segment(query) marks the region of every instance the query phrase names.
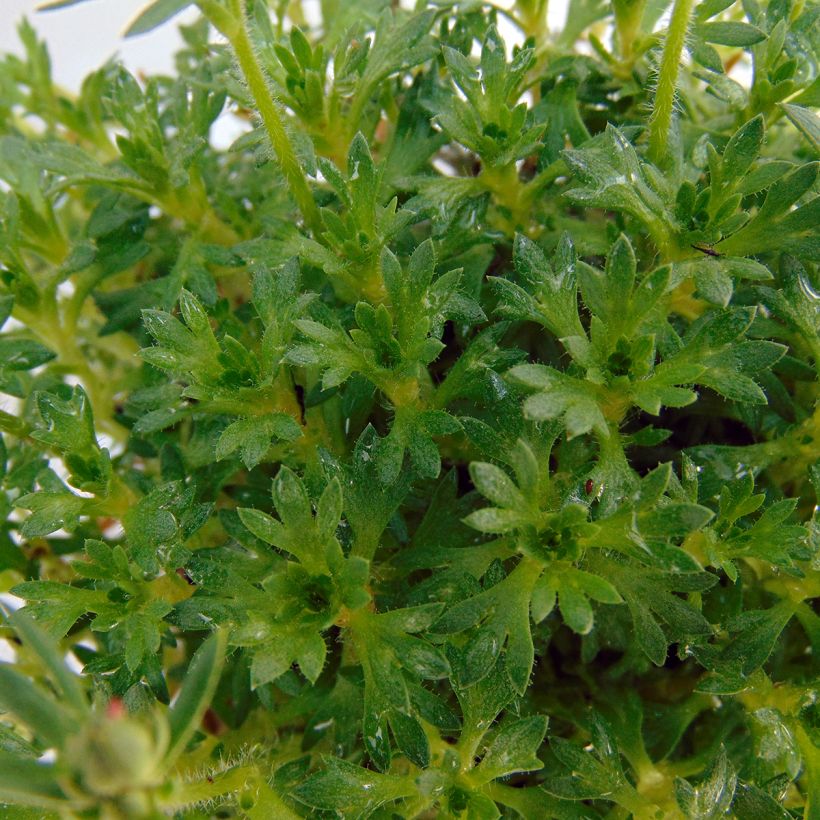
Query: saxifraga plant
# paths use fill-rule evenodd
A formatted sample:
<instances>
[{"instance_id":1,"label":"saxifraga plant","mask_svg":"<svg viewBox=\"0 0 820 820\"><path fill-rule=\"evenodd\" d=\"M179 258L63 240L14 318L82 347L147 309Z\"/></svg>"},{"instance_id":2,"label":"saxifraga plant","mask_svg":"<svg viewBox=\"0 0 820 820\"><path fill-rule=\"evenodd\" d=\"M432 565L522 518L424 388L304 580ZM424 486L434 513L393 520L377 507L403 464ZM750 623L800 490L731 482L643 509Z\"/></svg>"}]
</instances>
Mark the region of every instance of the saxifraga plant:
<instances>
[{"instance_id":1,"label":"saxifraga plant","mask_svg":"<svg viewBox=\"0 0 820 820\"><path fill-rule=\"evenodd\" d=\"M196 5L201 17L184 27L174 76L137 77L110 61L71 95L52 82L48 54L28 23L19 27L26 55L0 61L0 348L3 535L0 541L0 589L24 601L0 626L11 661L0 666L0 809L10 818L542 818L814 820L820 816L819 616L820 578L820 317L818 172L820 5L807 0L571 0L564 30L548 29L546 0L391 3L387 0L154 0L129 27L137 35ZM211 137L220 115L245 121L245 132L225 151ZM746 86L732 76L736 64L751 66Z\"/></svg>"}]
</instances>

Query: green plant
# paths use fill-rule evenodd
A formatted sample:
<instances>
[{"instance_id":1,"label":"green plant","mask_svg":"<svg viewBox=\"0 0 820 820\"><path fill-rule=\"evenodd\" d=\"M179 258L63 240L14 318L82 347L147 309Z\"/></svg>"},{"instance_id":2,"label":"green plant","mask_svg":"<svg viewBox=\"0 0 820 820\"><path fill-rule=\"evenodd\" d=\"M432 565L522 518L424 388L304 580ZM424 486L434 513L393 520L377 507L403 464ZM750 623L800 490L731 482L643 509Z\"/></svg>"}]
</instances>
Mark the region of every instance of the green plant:
<instances>
[{"instance_id":1,"label":"green plant","mask_svg":"<svg viewBox=\"0 0 820 820\"><path fill-rule=\"evenodd\" d=\"M820 714L817 707L820 575L820 361L818 4L800 0L677 0L661 25L668 2L572 0L564 30L549 31L544 0L512 3L321 0L318 21L289 0L154 0L129 28L139 35L195 4L202 17L183 29L175 76L136 78L111 61L71 95L52 82L47 52L27 22L19 28L26 55L0 61L0 349L3 534L0 540L0 589L25 601L0 627L15 660L0 666L0 799L10 817L491 818L816 818L820 809ZM215 147L210 132L225 110L248 127L227 151ZM731 77L732 65L752 59L747 87ZM504 43L502 22L523 45Z\"/></svg>"}]
</instances>

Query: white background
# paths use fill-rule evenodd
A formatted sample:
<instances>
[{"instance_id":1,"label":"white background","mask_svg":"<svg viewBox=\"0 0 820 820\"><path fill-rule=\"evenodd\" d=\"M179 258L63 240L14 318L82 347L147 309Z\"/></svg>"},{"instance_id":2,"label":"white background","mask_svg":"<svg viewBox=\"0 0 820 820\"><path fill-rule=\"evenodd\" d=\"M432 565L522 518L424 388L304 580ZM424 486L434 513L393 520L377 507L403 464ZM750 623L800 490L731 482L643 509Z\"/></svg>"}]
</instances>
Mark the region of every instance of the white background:
<instances>
[{"instance_id":1,"label":"white background","mask_svg":"<svg viewBox=\"0 0 820 820\"><path fill-rule=\"evenodd\" d=\"M159 28L138 37L123 41L121 34L129 22L141 8L148 4L148 0L88 0L71 7L45 12L36 11L41 0L0 0L0 53L12 52L19 53L21 49L16 29L20 21L25 15L48 45L55 81L69 90L77 90L84 76L117 53L131 71L170 72L173 66L172 56L178 45L177 22L190 22L198 15L194 8L187 9ZM567 0L553 0L549 5L549 23L552 28L561 28L566 15ZM508 43L520 39L520 34L501 16L498 25ZM317 0L307 0L303 3L308 13ZM509 0L499 5L512 5Z\"/></svg>"},{"instance_id":2,"label":"white background","mask_svg":"<svg viewBox=\"0 0 820 820\"><path fill-rule=\"evenodd\" d=\"M60 85L72 90L77 90L84 76L115 54L119 54L132 71L170 72L173 65L172 55L179 42L175 21L189 21L196 17L196 10L188 9L165 25L145 35L127 40L121 39L121 33L140 8L147 5L147 0L91 0L72 7L46 12L35 11L41 0L0 0L0 53L11 52L19 53L21 49L17 29L18 22L25 16L47 43L52 62L54 79Z\"/></svg>"}]
</instances>

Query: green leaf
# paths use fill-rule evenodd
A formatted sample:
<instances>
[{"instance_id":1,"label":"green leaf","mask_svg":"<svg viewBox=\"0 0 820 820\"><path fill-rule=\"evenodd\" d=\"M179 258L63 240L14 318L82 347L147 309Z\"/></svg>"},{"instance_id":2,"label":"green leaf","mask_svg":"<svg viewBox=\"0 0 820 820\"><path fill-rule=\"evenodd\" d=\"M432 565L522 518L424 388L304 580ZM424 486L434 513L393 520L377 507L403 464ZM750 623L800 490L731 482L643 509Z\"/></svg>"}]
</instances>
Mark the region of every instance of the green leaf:
<instances>
[{"instance_id":1,"label":"green leaf","mask_svg":"<svg viewBox=\"0 0 820 820\"><path fill-rule=\"evenodd\" d=\"M562 157L584 187L572 188L564 194L567 198L580 205L602 207L626 213L638 220L656 236L669 229L663 224L669 220L663 202L648 181L645 170L646 166L640 160L634 147L620 130L608 123L605 133L587 141L581 149L566 150Z\"/></svg>"},{"instance_id":2,"label":"green leaf","mask_svg":"<svg viewBox=\"0 0 820 820\"><path fill-rule=\"evenodd\" d=\"M56 354L35 340L9 338L5 336L0 339L0 362L4 368L15 371L24 371L38 367L54 359Z\"/></svg>"},{"instance_id":3,"label":"green leaf","mask_svg":"<svg viewBox=\"0 0 820 820\"><path fill-rule=\"evenodd\" d=\"M416 794L416 787L411 778L382 774L364 769L352 763L336 758L324 758L325 768L309 778L295 790L294 795L300 802L317 809L341 812L352 817L359 816L382 805Z\"/></svg>"},{"instance_id":4,"label":"green leaf","mask_svg":"<svg viewBox=\"0 0 820 820\"><path fill-rule=\"evenodd\" d=\"M723 307L727 307L734 291L734 285L730 276L722 270L722 266L703 263L697 266L694 277L697 288L698 294L709 302Z\"/></svg>"},{"instance_id":5,"label":"green leaf","mask_svg":"<svg viewBox=\"0 0 820 820\"><path fill-rule=\"evenodd\" d=\"M180 692L169 712L170 740L165 756L166 765L171 765L184 751L187 744L199 726L203 715L210 704L221 675L225 651L227 644L227 633L223 631L216 631L205 640L194 655L189 666Z\"/></svg>"},{"instance_id":6,"label":"green leaf","mask_svg":"<svg viewBox=\"0 0 820 820\"><path fill-rule=\"evenodd\" d=\"M55 766L21 758L0 750L0 801L13 805L15 816L22 817L26 816L19 807L28 806L54 811L64 810L66 797L59 784L59 775Z\"/></svg>"},{"instance_id":7,"label":"green leaf","mask_svg":"<svg viewBox=\"0 0 820 820\"><path fill-rule=\"evenodd\" d=\"M764 138L764 120L762 115L758 115L743 126L732 136L723 153L723 165L727 179L743 179L752 163L758 157Z\"/></svg>"},{"instance_id":8,"label":"green leaf","mask_svg":"<svg viewBox=\"0 0 820 820\"><path fill-rule=\"evenodd\" d=\"M698 820L712 820L726 815L732 805L737 779L734 768L728 758L725 749L721 747L719 754L713 762L707 777L695 788L681 778L675 780L675 795L679 806L686 816Z\"/></svg>"},{"instance_id":9,"label":"green leaf","mask_svg":"<svg viewBox=\"0 0 820 820\"><path fill-rule=\"evenodd\" d=\"M238 450L246 467L250 470L262 461L274 440L289 442L294 441L302 435L301 427L293 417L283 413L274 413L261 416L255 416L235 421L224 430L216 445L216 459L223 460Z\"/></svg>"},{"instance_id":10,"label":"green leaf","mask_svg":"<svg viewBox=\"0 0 820 820\"><path fill-rule=\"evenodd\" d=\"M464 523L480 532L498 534L510 532L527 523L519 511L494 508L483 508L470 514L464 519Z\"/></svg>"},{"instance_id":11,"label":"green leaf","mask_svg":"<svg viewBox=\"0 0 820 820\"><path fill-rule=\"evenodd\" d=\"M547 718L542 716L534 716L504 724L489 747L476 771L482 782L520 772L540 770L543 764L536 754L542 743L547 729Z\"/></svg>"},{"instance_id":12,"label":"green leaf","mask_svg":"<svg viewBox=\"0 0 820 820\"><path fill-rule=\"evenodd\" d=\"M636 262L634 252L629 241L625 236L621 235L613 246L608 257L605 273L607 278L607 298L613 316L617 310L621 310L630 298L634 283L636 271Z\"/></svg>"},{"instance_id":13,"label":"green leaf","mask_svg":"<svg viewBox=\"0 0 820 820\"><path fill-rule=\"evenodd\" d=\"M812 162L793 169L778 179L769 187L766 198L755 216L743 227L722 243L721 249L731 254L759 253L776 248L790 250L795 253L813 255L810 240L820 204L818 196L795 208L791 208L814 186L820 163Z\"/></svg>"},{"instance_id":14,"label":"green leaf","mask_svg":"<svg viewBox=\"0 0 820 820\"><path fill-rule=\"evenodd\" d=\"M48 671L57 687L59 693L66 703L80 715L88 713L88 702L75 674L69 670L60 654L58 647L51 639L24 610L17 610L9 618L10 623L31 651L35 653Z\"/></svg>"},{"instance_id":15,"label":"green leaf","mask_svg":"<svg viewBox=\"0 0 820 820\"><path fill-rule=\"evenodd\" d=\"M740 663L743 674L747 676L765 663L772 651L781 633L795 612L796 606L792 601L784 600L767 610L749 610L740 615L731 626L738 634L724 651L722 657L723 661L735 661Z\"/></svg>"},{"instance_id":16,"label":"green leaf","mask_svg":"<svg viewBox=\"0 0 820 820\"><path fill-rule=\"evenodd\" d=\"M462 742L466 744L472 739L480 740L489 730L496 717L515 699L516 695L504 666L503 660L497 659L492 665L485 676L468 686L456 686L456 692L463 715Z\"/></svg>"},{"instance_id":17,"label":"green leaf","mask_svg":"<svg viewBox=\"0 0 820 820\"><path fill-rule=\"evenodd\" d=\"M706 22L697 26L696 31L698 35L707 42L730 46L745 47L753 45L766 39L766 34L758 28L747 23L737 22Z\"/></svg>"},{"instance_id":18,"label":"green leaf","mask_svg":"<svg viewBox=\"0 0 820 820\"><path fill-rule=\"evenodd\" d=\"M500 302L497 310L499 314L510 318L527 319L542 324L559 337L585 334L578 315L575 251L569 236L565 234L561 239L556 255L554 271L539 246L524 236L516 235L514 247L514 264L519 277L526 282L533 293L505 279L496 277L491 280L499 292Z\"/></svg>"},{"instance_id":19,"label":"green leaf","mask_svg":"<svg viewBox=\"0 0 820 820\"><path fill-rule=\"evenodd\" d=\"M592 629L594 621L593 610L586 596L571 586L567 585L561 587L558 596L558 604L563 620L575 633L583 635L588 634Z\"/></svg>"},{"instance_id":20,"label":"green leaf","mask_svg":"<svg viewBox=\"0 0 820 820\"><path fill-rule=\"evenodd\" d=\"M456 604L445 612L431 630L438 634L453 634L463 632L480 624L480 628L472 637L472 645L468 644L459 672L461 686L471 685L483 679L490 671L502 647L506 641L505 666L514 690L521 694L527 689L534 659L534 651L530 627L530 598L539 573L522 561L506 579L476 596Z\"/></svg>"},{"instance_id":21,"label":"green leaf","mask_svg":"<svg viewBox=\"0 0 820 820\"><path fill-rule=\"evenodd\" d=\"M327 535L333 535L341 519L344 504L342 487L338 479L334 478L328 483L319 500L317 507L316 521L319 531Z\"/></svg>"},{"instance_id":22,"label":"green leaf","mask_svg":"<svg viewBox=\"0 0 820 820\"><path fill-rule=\"evenodd\" d=\"M623 602L622 597L611 583L604 578L597 575L579 570L575 570L572 574L572 579L577 586L589 597L599 602L609 604L619 604Z\"/></svg>"},{"instance_id":23,"label":"green leaf","mask_svg":"<svg viewBox=\"0 0 820 820\"><path fill-rule=\"evenodd\" d=\"M127 26L124 34L125 38L147 33L161 25L184 9L193 4L193 0L155 0L141 10L138 14Z\"/></svg>"},{"instance_id":24,"label":"green leaf","mask_svg":"<svg viewBox=\"0 0 820 820\"><path fill-rule=\"evenodd\" d=\"M289 670L294 663L298 663L301 672L311 683L315 683L324 668L327 652L326 643L319 633L311 629L280 627L274 625L265 631L274 639L254 646L251 667L251 690L278 679ZM232 640L240 642L235 636Z\"/></svg>"},{"instance_id":25,"label":"green leaf","mask_svg":"<svg viewBox=\"0 0 820 820\"><path fill-rule=\"evenodd\" d=\"M393 710L389 716L390 726L399 749L411 763L421 768L426 768L430 762L430 752L428 739L420 723L413 717L398 710Z\"/></svg>"},{"instance_id":26,"label":"green leaf","mask_svg":"<svg viewBox=\"0 0 820 820\"><path fill-rule=\"evenodd\" d=\"M788 118L803 135L814 150L816 152L820 152L820 118L809 108L792 104L782 103L780 106Z\"/></svg>"},{"instance_id":27,"label":"green leaf","mask_svg":"<svg viewBox=\"0 0 820 820\"><path fill-rule=\"evenodd\" d=\"M20 530L22 535L27 538L33 538L48 535L62 528L73 529L78 522L80 516L88 505L88 500L65 491L61 492L49 492L42 490L39 492L25 495L18 499L17 504L22 508L31 510L31 514L24 522Z\"/></svg>"},{"instance_id":28,"label":"green leaf","mask_svg":"<svg viewBox=\"0 0 820 820\"><path fill-rule=\"evenodd\" d=\"M648 537L657 537L672 538L685 536L689 533L700 529L714 517L713 512L707 508L696 504L675 503L666 505L659 505L656 509L640 518L640 527L642 534Z\"/></svg>"},{"instance_id":29,"label":"green leaf","mask_svg":"<svg viewBox=\"0 0 820 820\"><path fill-rule=\"evenodd\" d=\"M760 820L789 820L789 814L774 797L755 785L748 783L738 782L736 787L732 807L736 815L760 818Z\"/></svg>"},{"instance_id":30,"label":"green leaf","mask_svg":"<svg viewBox=\"0 0 820 820\"><path fill-rule=\"evenodd\" d=\"M790 162L773 160L760 163L749 173L736 183L736 191L743 194L757 193L768 188L794 166Z\"/></svg>"},{"instance_id":31,"label":"green leaf","mask_svg":"<svg viewBox=\"0 0 820 820\"><path fill-rule=\"evenodd\" d=\"M547 777L544 787L547 792L558 797L573 800L586 800L598 795L604 795L609 799L615 798L618 803L627 803L635 807L642 803L641 797L627 779L622 768L618 747L614 739L606 729L600 717L596 714L585 728L592 731L591 742L583 748L568 740L558 737L550 737L550 748L562 767Z\"/></svg>"},{"instance_id":32,"label":"green leaf","mask_svg":"<svg viewBox=\"0 0 820 820\"><path fill-rule=\"evenodd\" d=\"M241 521L254 535L267 543L275 546L282 543L284 534L282 524L267 514L258 510L246 508L239 508L238 513Z\"/></svg>"},{"instance_id":33,"label":"green leaf","mask_svg":"<svg viewBox=\"0 0 820 820\"><path fill-rule=\"evenodd\" d=\"M42 628L54 639L63 637L81 616L91 611L96 611L105 597L105 593L80 588L53 581L29 581L15 585L12 589L13 593L28 600L26 608Z\"/></svg>"},{"instance_id":34,"label":"green leaf","mask_svg":"<svg viewBox=\"0 0 820 820\"><path fill-rule=\"evenodd\" d=\"M473 462L470 466L470 475L477 490L490 501L503 507L520 507L525 503L524 498L510 478L499 468L491 464L480 462Z\"/></svg>"},{"instance_id":35,"label":"green leaf","mask_svg":"<svg viewBox=\"0 0 820 820\"><path fill-rule=\"evenodd\" d=\"M36 737L50 746L61 748L67 737L76 730L76 720L72 713L57 702L38 685L8 664L0 664L0 708L12 714L28 727Z\"/></svg>"},{"instance_id":36,"label":"green leaf","mask_svg":"<svg viewBox=\"0 0 820 820\"><path fill-rule=\"evenodd\" d=\"M631 572L627 563L609 561L600 567L595 566L596 572L610 580L626 602L633 622L634 632L632 640L636 649L644 653L655 665L660 666L665 662L668 644L675 638L691 641L698 636L709 636L713 628L700 612L673 593L708 589L716 583L716 577L707 573L684 573L647 570L640 572ZM659 621L663 623L665 628L661 628Z\"/></svg>"},{"instance_id":37,"label":"green leaf","mask_svg":"<svg viewBox=\"0 0 820 820\"><path fill-rule=\"evenodd\" d=\"M37 7L37 11L49 11L69 7L83 2L87 2L87 0L51 0L48 2L40 3Z\"/></svg>"}]
</instances>

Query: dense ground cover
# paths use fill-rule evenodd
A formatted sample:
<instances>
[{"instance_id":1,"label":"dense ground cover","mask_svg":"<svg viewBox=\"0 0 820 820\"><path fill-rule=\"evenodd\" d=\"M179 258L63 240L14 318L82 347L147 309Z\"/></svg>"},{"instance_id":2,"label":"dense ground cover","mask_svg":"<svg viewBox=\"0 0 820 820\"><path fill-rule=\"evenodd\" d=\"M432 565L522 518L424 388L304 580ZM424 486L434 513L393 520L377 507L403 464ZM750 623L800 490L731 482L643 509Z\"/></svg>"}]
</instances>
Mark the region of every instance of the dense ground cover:
<instances>
[{"instance_id":1,"label":"dense ground cover","mask_svg":"<svg viewBox=\"0 0 820 820\"><path fill-rule=\"evenodd\" d=\"M545 0L520 0L505 10L480 2L321 1L199 0L202 19L184 28L174 76L134 77L114 61L89 76L76 96L52 83L47 52L26 23L19 29L27 54L0 61L0 361L3 534L0 540L0 587L26 603L0 626L15 660L0 666L0 800L8 817L491 818L816 818L820 812L820 716L818 712L820 423L820 317L818 4L751 0L572 0L563 31L547 30ZM158 0L130 25L134 35L166 22L189 1ZM213 123L226 110L249 126L228 150L214 146Z\"/></svg>"}]
</instances>

